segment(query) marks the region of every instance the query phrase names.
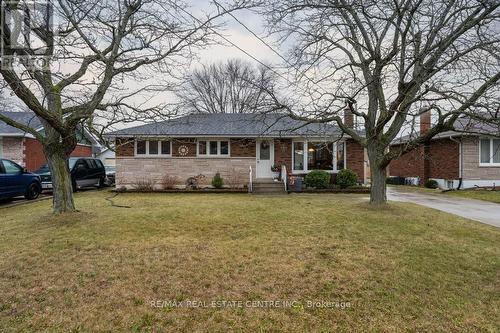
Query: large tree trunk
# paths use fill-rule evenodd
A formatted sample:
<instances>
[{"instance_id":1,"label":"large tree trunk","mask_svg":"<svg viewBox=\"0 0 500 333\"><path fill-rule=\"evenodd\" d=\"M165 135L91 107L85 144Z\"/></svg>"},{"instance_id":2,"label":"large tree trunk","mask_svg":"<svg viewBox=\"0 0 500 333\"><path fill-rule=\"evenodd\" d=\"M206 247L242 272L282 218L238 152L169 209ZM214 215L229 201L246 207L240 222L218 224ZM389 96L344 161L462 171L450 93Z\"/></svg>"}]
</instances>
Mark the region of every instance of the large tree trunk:
<instances>
[{"instance_id":1,"label":"large tree trunk","mask_svg":"<svg viewBox=\"0 0 500 333\"><path fill-rule=\"evenodd\" d=\"M52 178L53 192L53 213L60 214L68 212L72 212L76 211L73 199L73 193L72 182L68 166L68 156L62 147L55 148L51 146L51 149L45 149L45 152Z\"/></svg>"},{"instance_id":2,"label":"large tree trunk","mask_svg":"<svg viewBox=\"0 0 500 333\"><path fill-rule=\"evenodd\" d=\"M374 205L381 205L387 203L386 186L386 177L387 179L386 173L387 171L385 167L381 167L377 165L371 165L371 182L370 199L370 203Z\"/></svg>"},{"instance_id":3,"label":"large tree trunk","mask_svg":"<svg viewBox=\"0 0 500 333\"><path fill-rule=\"evenodd\" d=\"M382 205L387 202L386 187L387 170L387 166L381 162L383 158L385 149L384 147L368 147L367 151L370 162L371 180L370 203L374 205Z\"/></svg>"}]
</instances>

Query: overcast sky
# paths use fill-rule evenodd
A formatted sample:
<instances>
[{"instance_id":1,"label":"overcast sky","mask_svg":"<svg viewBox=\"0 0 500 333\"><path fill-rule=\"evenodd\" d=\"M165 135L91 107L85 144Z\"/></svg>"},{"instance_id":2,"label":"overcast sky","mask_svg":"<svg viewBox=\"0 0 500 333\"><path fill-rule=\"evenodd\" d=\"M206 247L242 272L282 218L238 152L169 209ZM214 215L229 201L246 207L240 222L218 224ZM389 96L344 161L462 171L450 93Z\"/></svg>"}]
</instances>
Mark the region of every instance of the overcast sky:
<instances>
[{"instance_id":1,"label":"overcast sky","mask_svg":"<svg viewBox=\"0 0 500 333\"><path fill-rule=\"evenodd\" d=\"M232 17L227 15L218 22L224 22L225 26L220 32L230 41L262 62L267 64L279 66L281 59L268 47L261 42ZM223 61L235 58L245 60L257 65L257 62L240 50L221 39L221 45L213 45L204 50L197 52L197 60L193 62L192 67L198 66L202 63L207 64ZM278 45L275 44L271 38L267 38L263 20L261 16L248 10L244 10L232 13L235 17L255 33L263 38L278 51L283 55L285 50L280 50ZM189 6L186 10L196 17L202 19L208 13L214 13L215 7L210 1L204 0L186 0ZM168 98L166 94L165 96L156 96L155 100ZM2 100L10 99L4 95ZM187 72L193 68L186 68ZM188 19L187 13L184 19Z\"/></svg>"},{"instance_id":2,"label":"overcast sky","mask_svg":"<svg viewBox=\"0 0 500 333\"><path fill-rule=\"evenodd\" d=\"M226 24L226 28L223 31L224 36L232 42L264 63L276 63L280 61L279 57L229 15L223 20ZM235 47L230 45L216 45L200 53L201 62L214 62L234 58L239 58L256 63L249 57ZM258 15L248 10L243 10L232 14L247 27L270 43L273 44L273 40L264 37L266 34L262 18ZM202 11L212 10L213 12L214 7L208 5L206 0L190 0L192 6L189 11L198 17L202 17ZM277 45L272 45L277 51L281 52L283 50L277 50Z\"/></svg>"}]
</instances>

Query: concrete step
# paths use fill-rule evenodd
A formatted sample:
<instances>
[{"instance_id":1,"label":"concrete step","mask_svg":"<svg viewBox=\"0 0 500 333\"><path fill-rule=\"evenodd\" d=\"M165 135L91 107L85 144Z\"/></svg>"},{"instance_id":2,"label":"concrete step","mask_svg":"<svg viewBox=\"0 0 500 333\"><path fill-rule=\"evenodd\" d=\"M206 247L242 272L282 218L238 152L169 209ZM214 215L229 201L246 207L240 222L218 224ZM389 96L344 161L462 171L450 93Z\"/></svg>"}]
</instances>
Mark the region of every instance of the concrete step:
<instances>
[{"instance_id":1,"label":"concrete step","mask_svg":"<svg viewBox=\"0 0 500 333\"><path fill-rule=\"evenodd\" d=\"M256 191L284 191L284 187L254 187L253 190Z\"/></svg>"},{"instance_id":2,"label":"concrete step","mask_svg":"<svg viewBox=\"0 0 500 333\"><path fill-rule=\"evenodd\" d=\"M252 185L254 186L252 187L257 188L284 188L284 184L282 183L257 183Z\"/></svg>"},{"instance_id":3,"label":"concrete step","mask_svg":"<svg viewBox=\"0 0 500 333\"><path fill-rule=\"evenodd\" d=\"M251 193L254 194L273 194L279 195L286 194L288 193L283 190L257 190L253 189L255 190Z\"/></svg>"},{"instance_id":4,"label":"concrete step","mask_svg":"<svg viewBox=\"0 0 500 333\"><path fill-rule=\"evenodd\" d=\"M265 185L259 184L261 185L255 186L253 188L253 193L258 194L285 194L284 186L281 183L281 186L278 186L266 184Z\"/></svg>"},{"instance_id":5,"label":"concrete step","mask_svg":"<svg viewBox=\"0 0 500 333\"><path fill-rule=\"evenodd\" d=\"M269 179L263 178L265 179L258 179L254 180L253 185L253 193L256 194L285 194L283 182L277 181L272 180L274 179Z\"/></svg>"},{"instance_id":6,"label":"concrete step","mask_svg":"<svg viewBox=\"0 0 500 333\"><path fill-rule=\"evenodd\" d=\"M281 182L273 180L274 179L266 178L258 178L253 181L254 184L268 184L281 183Z\"/></svg>"}]
</instances>

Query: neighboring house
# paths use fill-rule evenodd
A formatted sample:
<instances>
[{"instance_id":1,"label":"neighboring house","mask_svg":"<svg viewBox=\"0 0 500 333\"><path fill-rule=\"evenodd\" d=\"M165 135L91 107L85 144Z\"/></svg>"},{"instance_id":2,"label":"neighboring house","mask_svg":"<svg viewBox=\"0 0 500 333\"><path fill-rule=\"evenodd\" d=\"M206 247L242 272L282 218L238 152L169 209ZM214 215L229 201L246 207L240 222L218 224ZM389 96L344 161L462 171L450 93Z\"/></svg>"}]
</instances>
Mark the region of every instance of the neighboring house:
<instances>
[{"instance_id":1,"label":"neighboring house","mask_svg":"<svg viewBox=\"0 0 500 333\"><path fill-rule=\"evenodd\" d=\"M223 178L233 178L236 173L242 185L249 182L251 168L253 178L265 179L273 177L272 167L285 165L289 175L304 175L313 170L324 170L335 175L340 169L349 168L357 173L359 182L364 183L366 179L365 149L351 139L344 137L336 126L325 124L310 124L292 119L281 114L256 115L252 114L196 114L162 122L124 129L108 134L115 139L116 153L116 186L131 186L147 178L159 182L164 175L176 177L180 186L185 184L187 178L203 174L209 182L218 171Z\"/></svg>"},{"instance_id":2,"label":"neighboring house","mask_svg":"<svg viewBox=\"0 0 500 333\"><path fill-rule=\"evenodd\" d=\"M420 185L424 184L427 179L435 179L442 189L470 188L478 186L500 186L500 132L498 127L482 123L466 118L459 118L455 125L456 131L450 131L438 134L427 145L422 145L391 162L389 169L389 175L402 177L417 178ZM425 133L431 126L431 113L424 113L420 122L420 133ZM403 137L393 142L392 149L398 149L408 141L408 137Z\"/></svg>"},{"instance_id":3,"label":"neighboring house","mask_svg":"<svg viewBox=\"0 0 500 333\"><path fill-rule=\"evenodd\" d=\"M100 153L96 154L96 158L100 159L106 167L107 166L114 166L116 165L115 156L116 156L115 151L109 148L104 148Z\"/></svg>"},{"instance_id":4,"label":"neighboring house","mask_svg":"<svg viewBox=\"0 0 500 333\"><path fill-rule=\"evenodd\" d=\"M44 154L42 145L34 136L19 129L8 125L0 120L0 157L12 160L28 169L28 171L34 171L46 163L46 159ZM94 151L100 150L100 146L96 140L88 133L82 131L79 135L78 139L79 143L71 155L75 157L91 157ZM43 133L43 128L38 118L31 112L2 112L0 113L14 120L37 130Z\"/></svg>"}]
</instances>

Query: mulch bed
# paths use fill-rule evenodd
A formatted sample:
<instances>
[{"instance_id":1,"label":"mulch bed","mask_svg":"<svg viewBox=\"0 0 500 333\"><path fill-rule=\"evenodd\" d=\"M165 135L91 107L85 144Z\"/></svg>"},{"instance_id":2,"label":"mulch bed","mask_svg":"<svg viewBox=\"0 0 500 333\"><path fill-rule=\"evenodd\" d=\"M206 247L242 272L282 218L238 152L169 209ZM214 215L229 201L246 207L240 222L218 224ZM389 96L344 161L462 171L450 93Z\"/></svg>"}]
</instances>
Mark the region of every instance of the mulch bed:
<instances>
[{"instance_id":1,"label":"mulch bed","mask_svg":"<svg viewBox=\"0 0 500 333\"><path fill-rule=\"evenodd\" d=\"M216 194L233 193L239 193L244 194L249 193L247 189L222 189L205 188L201 189L191 190L180 189L160 190L146 191L130 189L124 190L116 190L118 189L111 190L111 192L126 193L184 193L203 194L212 193ZM342 189L338 188L320 189L306 188L301 191L289 190L288 193L343 193L347 194L351 193L366 194L370 193L370 188L352 188Z\"/></svg>"},{"instance_id":2,"label":"mulch bed","mask_svg":"<svg viewBox=\"0 0 500 333\"><path fill-rule=\"evenodd\" d=\"M301 192L291 190L292 193L347 193L345 194L354 193L370 193L370 188L351 188L343 189L337 188L321 189L317 189L307 188L300 191Z\"/></svg>"},{"instance_id":3,"label":"mulch bed","mask_svg":"<svg viewBox=\"0 0 500 333\"><path fill-rule=\"evenodd\" d=\"M189 190L181 189L160 190L146 191L136 190L132 189L122 190L112 190L112 192L127 193L195 193L200 194L213 193L217 194L230 193L248 193L248 189L212 189L208 188L206 189Z\"/></svg>"}]
</instances>

